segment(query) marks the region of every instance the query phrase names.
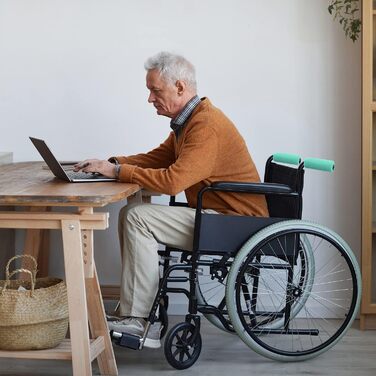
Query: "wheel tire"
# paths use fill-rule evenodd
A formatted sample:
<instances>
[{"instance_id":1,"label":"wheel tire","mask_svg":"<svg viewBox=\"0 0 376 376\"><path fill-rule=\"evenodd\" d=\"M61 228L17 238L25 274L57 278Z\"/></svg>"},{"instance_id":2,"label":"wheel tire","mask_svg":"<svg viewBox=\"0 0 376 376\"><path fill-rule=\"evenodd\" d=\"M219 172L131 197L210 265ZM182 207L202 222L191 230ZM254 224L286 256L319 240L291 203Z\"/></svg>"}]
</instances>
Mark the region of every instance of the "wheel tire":
<instances>
[{"instance_id":1,"label":"wheel tire","mask_svg":"<svg viewBox=\"0 0 376 376\"><path fill-rule=\"evenodd\" d=\"M164 344L164 351L166 359L171 366L179 370L191 367L197 360L200 354L202 346L202 340L199 331L194 338L194 334L196 329L194 325L185 321L174 326L167 335Z\"/></svg>"}]
</instances>

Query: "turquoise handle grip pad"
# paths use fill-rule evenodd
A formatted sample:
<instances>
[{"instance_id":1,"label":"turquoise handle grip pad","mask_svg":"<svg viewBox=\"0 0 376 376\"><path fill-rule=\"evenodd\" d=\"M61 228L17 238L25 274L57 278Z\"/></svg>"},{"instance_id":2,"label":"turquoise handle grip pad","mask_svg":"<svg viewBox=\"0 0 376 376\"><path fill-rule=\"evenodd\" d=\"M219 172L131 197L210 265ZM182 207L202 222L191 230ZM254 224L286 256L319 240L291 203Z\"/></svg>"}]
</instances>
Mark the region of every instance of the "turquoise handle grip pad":
<instances>
[{"instance_id":1,"label":"turquoise handle grip pad","mask_svg":"<svg viewBox=\"0 0 376 376\"><path fill-rule=\"evenodd\" d=\"M280 153L277 153L273 154L273 161L283 163L297 165L301 162L301 160L300 156L296 154Z\"/></svg>"},{"instance_id":2,"label":"turquoise handle grip pad","mask_svg":"<svg viewBox=\"0 0 376 376\"><path fill-rule=\"evenodd\" d=\"M333 160L329 160L316 158L308 158L304 160L304 167L307 168L313 169L330 172L333 172L335 167L335 163Z\"/></svg>"}]
</instances>

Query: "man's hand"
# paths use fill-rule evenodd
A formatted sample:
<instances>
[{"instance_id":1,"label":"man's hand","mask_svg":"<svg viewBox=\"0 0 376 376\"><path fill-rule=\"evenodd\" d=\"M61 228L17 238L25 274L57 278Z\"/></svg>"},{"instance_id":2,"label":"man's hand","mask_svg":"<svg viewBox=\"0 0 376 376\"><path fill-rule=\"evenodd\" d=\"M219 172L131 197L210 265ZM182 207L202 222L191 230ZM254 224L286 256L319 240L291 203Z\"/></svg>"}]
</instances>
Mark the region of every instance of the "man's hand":
<instances>
[{"instance_id":1,"label":"man's hand","mask_svg":"<svg viewBox=\"0 0 376 376\"><path fill-rule=\"evenodd\" d=\"M99 173L107 177L114 178L116 177L115 166L115 165L111 163L106 160L91 159L87 159L75 165L74 166L74 171L82 171L88 173Z\"/></svg>"}]
</instances>

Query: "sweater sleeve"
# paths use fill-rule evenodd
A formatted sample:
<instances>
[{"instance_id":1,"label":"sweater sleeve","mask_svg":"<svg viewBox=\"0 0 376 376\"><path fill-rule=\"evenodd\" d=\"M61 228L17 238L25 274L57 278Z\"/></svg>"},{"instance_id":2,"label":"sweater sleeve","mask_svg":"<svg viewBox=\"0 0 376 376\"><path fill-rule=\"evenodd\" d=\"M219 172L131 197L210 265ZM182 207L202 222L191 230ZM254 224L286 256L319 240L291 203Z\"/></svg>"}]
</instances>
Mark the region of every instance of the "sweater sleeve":
<instances>
[{"instance_id":1,"label":"sweater sleeve","mask_svg":"<svg viewBox=\"0 0 376 376\"><path fill-rule=\"evenodd\" d=\"M147 153L143 153L135 155L129 156L119 156L111 157L108 161L112 161L116 160L120 164L126 164L138 166L142 168L166 168L170 166L175 161L174 140L174 136L172 131L168 138L161 144L156 148Z\"/></svg>"},{"instance_id":2,"label":"sweater sleeve","mask_svg":"<svg viewBox=\"0 0 376 376\"><path fill-rule=\"evenodd\" d=\"M158 192L170 195L174 195L209 177L216 163L218 143L217 136L213 128L203 124L196 123L186 135L182 148L176 161L169 166L164 168L144 168L128 164L122 164L119 176L120 181L135 183L149 190Z\"/></svg>"}]
</instances>

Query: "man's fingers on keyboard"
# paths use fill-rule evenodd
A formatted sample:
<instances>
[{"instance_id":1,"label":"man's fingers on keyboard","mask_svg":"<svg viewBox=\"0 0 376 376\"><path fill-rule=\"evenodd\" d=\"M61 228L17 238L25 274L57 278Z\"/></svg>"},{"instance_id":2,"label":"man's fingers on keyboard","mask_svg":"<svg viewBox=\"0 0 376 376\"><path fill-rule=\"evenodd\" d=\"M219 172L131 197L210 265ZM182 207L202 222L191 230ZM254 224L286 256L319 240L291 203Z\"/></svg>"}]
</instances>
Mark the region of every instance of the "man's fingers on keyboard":
<instances>
[{"instance_id":1,"label":"man's fingers on keyboard","mask_svg":"<svg viewBox=\"0 0 376 376\"><path fill-rule=\"evenodd\" d=\"M81 170L89 166L89 162L87 162L83 161L85 162L81 162L75 165L74 166L74 170L77 171Z\"/></svg>"}]
</instances>

